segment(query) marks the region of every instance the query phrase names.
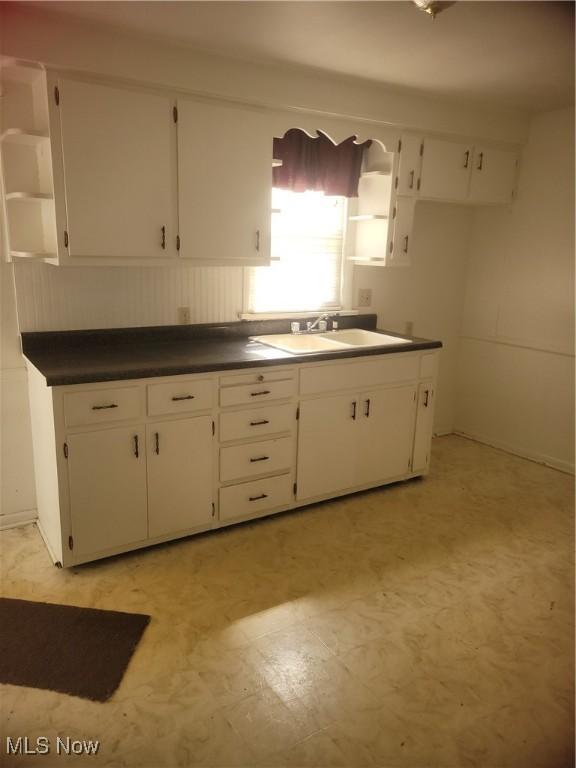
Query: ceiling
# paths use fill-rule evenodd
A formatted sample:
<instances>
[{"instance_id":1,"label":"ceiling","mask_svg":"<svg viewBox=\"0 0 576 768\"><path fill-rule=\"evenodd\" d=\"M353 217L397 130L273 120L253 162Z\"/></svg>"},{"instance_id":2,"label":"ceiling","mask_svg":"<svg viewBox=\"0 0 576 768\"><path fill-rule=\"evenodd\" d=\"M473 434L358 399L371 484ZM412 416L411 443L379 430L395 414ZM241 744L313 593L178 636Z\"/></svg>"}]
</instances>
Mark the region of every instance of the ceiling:
<instances>
[{"instance_id":1,"label":"ceiling","mask_svg":"<svg viewBox=\"0 0 576 768\"><path fill-rule=\"evenodd\" d=\"M386 85L426 90L433 95L514 110L541 111L574 103L574 2L461 0L445 8L435 19L418 10L410 0L377 2L316 1L302 2L265 1L207 2L166 2L37 2L28 4L168 42L253 61L313 67L330 73L362 78Z\"/></svg>"}]
</instances>

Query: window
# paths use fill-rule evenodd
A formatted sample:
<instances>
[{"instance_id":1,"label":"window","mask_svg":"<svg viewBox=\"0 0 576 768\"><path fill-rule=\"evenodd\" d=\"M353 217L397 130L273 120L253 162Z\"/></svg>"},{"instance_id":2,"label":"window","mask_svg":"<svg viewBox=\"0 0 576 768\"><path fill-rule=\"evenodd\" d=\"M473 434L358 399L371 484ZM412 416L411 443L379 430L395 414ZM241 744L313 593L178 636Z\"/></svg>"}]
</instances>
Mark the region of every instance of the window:
<instances>
[{"instance_id":1,"label":"window","mask_svg":"<svg viewBox=\"0 0 576 768\"><path fill-rule=\"evenodd\" d=\"M258 313L313 311L323 309L336 309L341 307L344 238L347 206L347 198L338 196L327 196L322 192L313 191L301 192L272 189L272 232L271 253L273 261L270 266L250 268L247 281L247 311Z\"/></svg>"}]
</instances>

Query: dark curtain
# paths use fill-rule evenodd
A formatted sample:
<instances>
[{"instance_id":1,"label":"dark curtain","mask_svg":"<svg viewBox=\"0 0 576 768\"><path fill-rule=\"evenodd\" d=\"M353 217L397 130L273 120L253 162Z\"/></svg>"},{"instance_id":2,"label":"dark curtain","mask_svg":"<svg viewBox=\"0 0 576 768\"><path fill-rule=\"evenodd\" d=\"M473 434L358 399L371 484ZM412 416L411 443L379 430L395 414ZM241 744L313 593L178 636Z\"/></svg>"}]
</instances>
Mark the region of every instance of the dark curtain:
<instances>
[{"instance_id":1,"label":"dark curtain","mask_svg":"<svg viewBox=\"0 0 576 768\"><path fill-rule=\"evenodd\" d=\"M349 197L358 197L358 183L361 171L363 152L371 144L370 140L356 145L354 135L336 145L325 135L317 130L317 137L311 137L303 131L297 128L288 130L283 138L273 138L274 159L282 160L282 167L273 167L273 187L297 192L310 191L322 191L327 195L335 195Z\"/></svg>"}]
</instances>

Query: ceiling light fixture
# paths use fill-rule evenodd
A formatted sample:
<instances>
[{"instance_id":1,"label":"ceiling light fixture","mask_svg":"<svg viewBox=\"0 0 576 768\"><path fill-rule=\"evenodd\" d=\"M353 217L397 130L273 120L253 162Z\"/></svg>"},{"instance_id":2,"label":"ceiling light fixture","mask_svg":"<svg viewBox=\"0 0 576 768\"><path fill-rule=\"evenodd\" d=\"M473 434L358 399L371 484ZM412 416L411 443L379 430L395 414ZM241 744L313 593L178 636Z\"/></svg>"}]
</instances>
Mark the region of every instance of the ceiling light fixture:
<instances>
[{"instance_id":1,"label":"ceiling light fixture","mask_svg":"<svg viewBox=\"0 0 576 768\"><path fill-rule=\"evenodd\" d=\"M454 4L455 0L444 2L437 0L412 0L419 10L424 12L433 18L441 11Z\"/></svg>"}]
</instances>

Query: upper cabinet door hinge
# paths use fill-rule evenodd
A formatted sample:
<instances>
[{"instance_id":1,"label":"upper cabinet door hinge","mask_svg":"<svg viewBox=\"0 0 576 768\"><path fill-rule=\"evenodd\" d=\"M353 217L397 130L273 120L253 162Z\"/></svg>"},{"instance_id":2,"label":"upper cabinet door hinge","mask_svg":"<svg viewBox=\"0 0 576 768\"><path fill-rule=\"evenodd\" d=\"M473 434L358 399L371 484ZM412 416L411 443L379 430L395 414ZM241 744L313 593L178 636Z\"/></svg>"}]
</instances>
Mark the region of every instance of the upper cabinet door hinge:
<instances>
[{"instance_id":1,"label":"upper cabinet door hinge","mask_svg":"<svg viewBox=\"0 0 576 768\"><path fill-rule=\"evenodd\" d=\"M54 97L56 105L59 106L60 102L60 93L59 88L60 87L56 86L54 88Z\"/></svg>"},{"instance_id":2,"label":"upper cabinet door hinge","mask_svg":"<svg viewBox=\"0 0 576 768\"><path fill-rule=\"evenodd\" d=\"M177 235L176 238L176 247L177 251L180 251L181 244L181 240L179 235Z\"/></svg>"},{"instance_id":3,"label":"upper cabinet door hinge","mask_svg":"<svg viewBox=\"0 0 576 768\"><path fill-rule=\"evenodd\" d=\"M177 123L178 121L178 110L177 106L174 106L173 109L173 119L174 123Z\"/></svg>"},{"instance_id":4,"label":"upper cabinet door hinge","mask_svg":"<svg viewBox=\"0 0 576 768\"><path fill-rule=\"evenodd\" d=\"M402 141L400 138L398 141L398 150L397 148L398 153L400 153L402 148Z\"/></svg>"},{"instance_id":5,"label":"upper cabinet door hinge","mask_svg":"<svg viewBox=\"0 0 576 768\"><path fill-rule=\"evenodd\" d=\"M63 450L64 456L67 460L68 458L69 452L67 443L65 442L63 445Z\"/></svg>"}]
</instances>

